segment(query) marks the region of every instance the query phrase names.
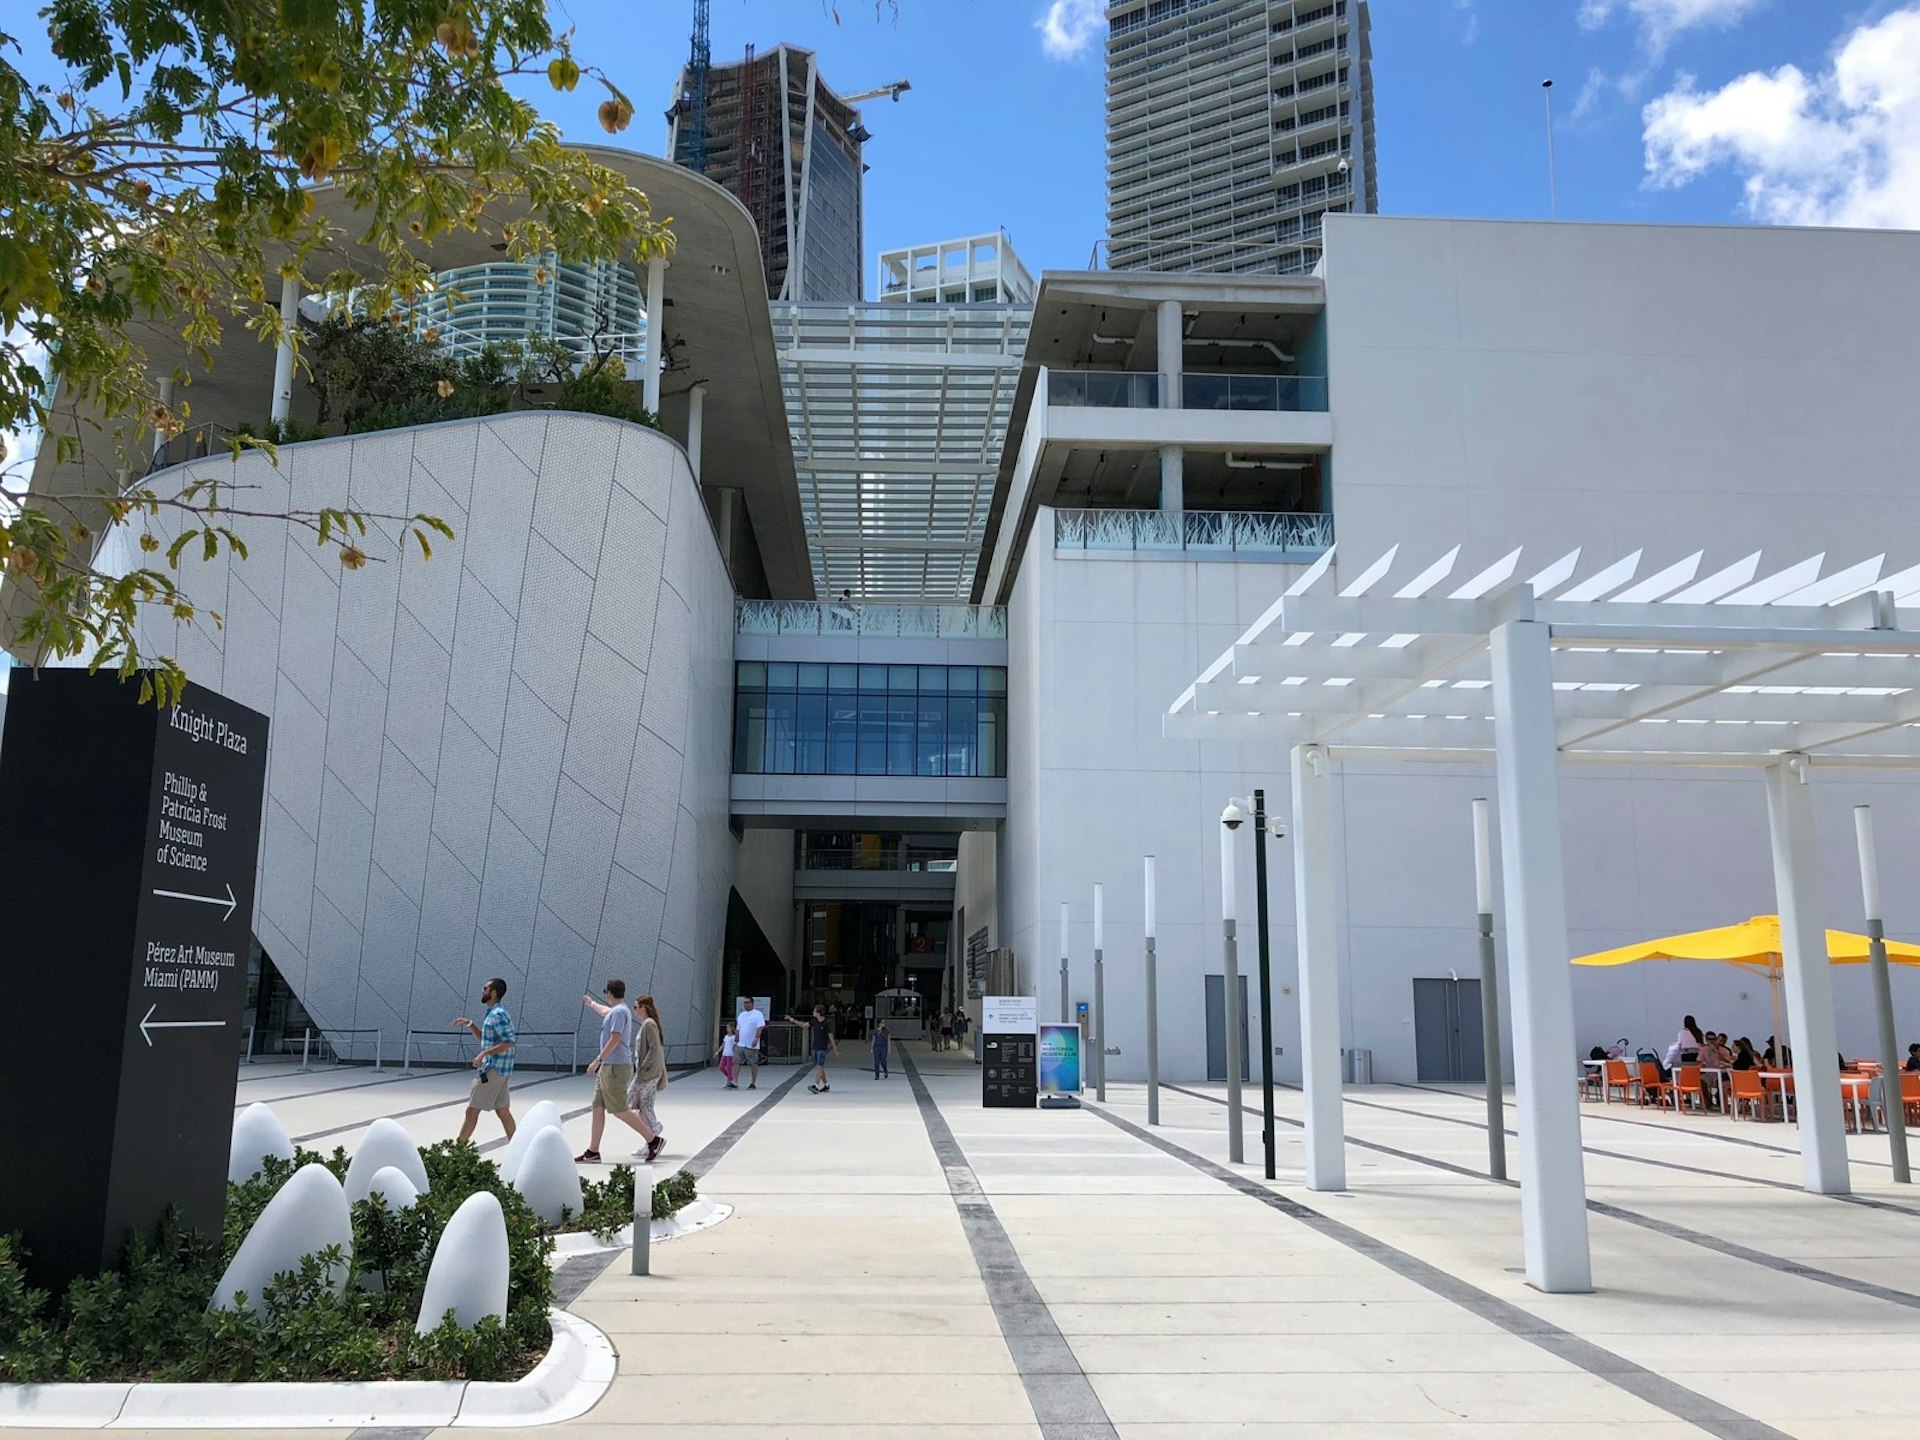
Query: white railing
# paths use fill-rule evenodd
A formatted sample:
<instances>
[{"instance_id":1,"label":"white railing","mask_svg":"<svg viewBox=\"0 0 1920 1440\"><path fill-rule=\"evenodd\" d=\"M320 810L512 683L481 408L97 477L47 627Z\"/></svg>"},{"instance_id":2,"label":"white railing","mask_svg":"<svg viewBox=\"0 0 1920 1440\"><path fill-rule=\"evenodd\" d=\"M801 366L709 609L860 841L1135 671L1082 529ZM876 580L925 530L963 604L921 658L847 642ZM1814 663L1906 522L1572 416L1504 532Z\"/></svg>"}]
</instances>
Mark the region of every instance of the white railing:
<instances>
[{"instance_id":1,"label":"white railing","mask_svg":"<svg viewBox=\"0 0 1920 1440\"><path fill-rule=\"evenodd\" d=\"M803 635L895 637L939 639L1005 639L1007 634L1005 607L933 602L873 602L859 601L805 602L742 599L736 602L736 633L742 635Z\"/></svg>"},{"instance_id":2,"label":"white railing","mask_svg":"<svg viewBox=\"0 0 1920 1440\"><path fill-rule=\"evenodd\" d=\"M1333 546L1333 516L1319 513L1130 510L1126 509L1056 509L1055 514L1055 550L1071 552L1145 552L1176 553L1191 558L1224 557L1310 561Z\"/></svg>"}]
</instances>

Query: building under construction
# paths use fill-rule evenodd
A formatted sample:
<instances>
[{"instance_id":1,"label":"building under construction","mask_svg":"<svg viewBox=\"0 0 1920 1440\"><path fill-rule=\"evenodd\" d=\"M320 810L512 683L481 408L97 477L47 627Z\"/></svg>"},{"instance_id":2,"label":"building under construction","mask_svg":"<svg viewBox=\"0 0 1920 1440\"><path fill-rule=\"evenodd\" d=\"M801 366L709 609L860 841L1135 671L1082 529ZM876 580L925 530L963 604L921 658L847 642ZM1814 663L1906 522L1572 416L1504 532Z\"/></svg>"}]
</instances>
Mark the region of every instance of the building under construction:
<instances>
[{"instance_id":1,"label":"building under construction","mask_svg":"<svg viewBox=\"0 0 1920 1440\"><path fill-rule=\"evenodd\" d=\"M760 55L751 50L738 62L683 69L669 116L669 154L737 195L752 216L760 237L770 300L851 302L863 296L862 144L867 137L856 112L821 80L815 53L783 44Z\"/></svg>"}]
</instances>

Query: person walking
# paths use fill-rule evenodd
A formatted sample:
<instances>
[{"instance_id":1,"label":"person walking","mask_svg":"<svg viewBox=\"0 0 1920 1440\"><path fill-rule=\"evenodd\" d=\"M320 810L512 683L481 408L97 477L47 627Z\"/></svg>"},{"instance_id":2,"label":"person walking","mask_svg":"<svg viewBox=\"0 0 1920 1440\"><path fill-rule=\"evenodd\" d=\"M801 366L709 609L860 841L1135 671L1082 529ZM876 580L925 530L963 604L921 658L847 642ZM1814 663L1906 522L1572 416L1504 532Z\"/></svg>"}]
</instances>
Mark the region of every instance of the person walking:
<instances>
[{"instance_id":1,"label":"person walking","mask_svg":"<svg viewBox=\"0 0 1920 1440\"><path fill-rule=\"evenodd\" d=\"M584 1002L602 1016L601 1049L587 1068L587 1074L598 1077L593 1098L589 1148L575 1159L577 1163L601 1163L600 1147L608 1113L639 1133L646 1142L644 1157L650 1163L658 1154L662 1143L652 1128L632 1108L630 1098L634 1072L633 1032L635 1021L634 1011L625 1003L625 981L616 978L606 981L603 1003L586 994Z\"/></svg>"},{"instance_id":2,"label":"person walking","mask_svg":"<svg viewBox=\"0 0 1920 1440\"><path fill-rule=\"evenodd\" d=\"M748 1090L756 1089L759 1070L762 1062L761 1037L767 1023L767 1017L749 997L744 995L737 998L740 1009L736 1017L737 1036L735 1058L737 1067L746 1070L749 1076Z\"/></svg>"},{"instance_id":3,"label":"person walking","mask_svg":"<svg viewBox=\"0 0 1920 1440\"><path fill-rule=\"evenodd\" d=\"M737 1044L737 1025L733 1022L728 1022L725 1026L718 1054L720 1070L726 1083L724 1089L738 1089L735 1079L737 1066L735 1057Z\"/></svg>"},{"instance_id":4,"label":"person walking","mask_svg":"<svg viewBox=\"0 0 1920 1440\"><path fill-rule=\"evenodd\" d=\"M479 1072L472 1085L459 1140L470 1141L482 1111L491 1111L497 1115L506 1137L512 1139L517 1125L511 1112L509 1094L517 1037L512 1019L503 1002L508 987L505 979L493 978L484 984L480 1000L485 1009L479 1024L464 1016L452 1022L455 1029L466 1028L483 1047L471 1063Z\"/></svg>"},{"instance_id":5,"label":"person walking","mask_svg":"<svg viewBox=\"0 0 1920 1440\"><path fill-rule=\"evenodd\" d=\"M646 1157L650 1163L665 1146L665 1135L656 1108L658 1094L667 1087L668 1079L664 1053L664 1027L653 995L645 993L633 1002L638 1025L634 1041L635 1058L632 1105L654 1137Z\"/></svg>"},{"instance_id":6,"label":"person walking","mask_svg":"<svg viewBox=\"0 0 1920 1440\"><path fill-rule=\"evenodd\" d=\"M890 1032L884 1021L880 1021L875 1027L871 1038L874 1078L891 1078L888 1063L890 1040Z\"/></svg>"},{"instance_id":7,"label":"person walking","mask_svg":"<svg viewBox=\"0 0 1920 1440\"><path fill-rule=\"evenodd\" d=\"M830 1054L837 1054L837 1041L823 1005L817 1004L813 1007L811 1019L804 1022L791 1015L786 1016L790 1023L808 1025L809 1045L815 1070L815 1083L809 1085L809 1093L827 1093L830 1088L827 1072L827 1062Z\"/></svg>"}]
</instances>

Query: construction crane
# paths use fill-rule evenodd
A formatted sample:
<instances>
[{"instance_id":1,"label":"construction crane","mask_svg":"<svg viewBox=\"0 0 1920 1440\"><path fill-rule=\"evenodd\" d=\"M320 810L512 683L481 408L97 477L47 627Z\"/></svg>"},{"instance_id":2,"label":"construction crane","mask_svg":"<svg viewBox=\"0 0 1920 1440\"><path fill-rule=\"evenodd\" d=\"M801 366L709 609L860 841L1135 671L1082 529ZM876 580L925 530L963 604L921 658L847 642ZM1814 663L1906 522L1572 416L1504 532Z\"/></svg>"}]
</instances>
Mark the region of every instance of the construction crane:
<instances>
[{"instance_id":1,"label":"construction crane","mask_svg":"<svg viewBox=\"0 0 1920 1440\"><path fill-rule=\"evenodd\" d=\"M708 97L711 56L709 36L709 0L695 0L691 50L687 71L687 87L683 102L687 122L677 162L698 173L705 173L707 166L708 118Z\"/></svg>"},{"instance_id":2,"label":"construction crane","mask_svg":"<svg viewBox=\"0 0 1920 1440\"><path fill-rule=\"evenodd\" d=\"M886 96L897 103L902 93L911 89L911 82L904 79L891 84L857 93L840 97L843 103L850 105Z\"/></svg>"}]
</instances>

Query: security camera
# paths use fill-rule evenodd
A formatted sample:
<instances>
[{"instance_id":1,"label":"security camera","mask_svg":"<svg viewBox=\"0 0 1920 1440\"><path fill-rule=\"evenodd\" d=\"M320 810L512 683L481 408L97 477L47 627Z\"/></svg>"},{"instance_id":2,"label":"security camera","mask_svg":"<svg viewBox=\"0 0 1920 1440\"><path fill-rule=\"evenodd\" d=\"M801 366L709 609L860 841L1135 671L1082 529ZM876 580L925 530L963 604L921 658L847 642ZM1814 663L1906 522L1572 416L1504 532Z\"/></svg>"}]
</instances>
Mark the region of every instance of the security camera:
<instances>
[{"instance_id":1,"label":"security camera","mask_svg":"<svg viewBox=\"0 0 1920 1440\"><path fill-rule=\"evenodd\" d=\"M1285 840L1287 832L1285 824L1280 818L1270 818L1268 827L1269 835L1275 840Z\"/></svg>"},{"instance_id":2,"label":"security camera","mask_svg":"<svg viewBox=\"0 0 1920 1440\"><path fill-rule=\"evenodd\" d=\"M1337 170L1344 175L1350 172L1351 168L1351 162L1344 158L1337 164Z\"/></svg>"},{"instance_id":3,"label":"security camera","mask_svg":"<svg viewBox=\"0 0 1920 1440\"><path fill-rule=\"evenodd\" d=\"M1246 816L1237 802L1230 801L1222 812L1221 822L1229 831L1236 830L1244 823Z\"/></svg>"}]
</instances>

